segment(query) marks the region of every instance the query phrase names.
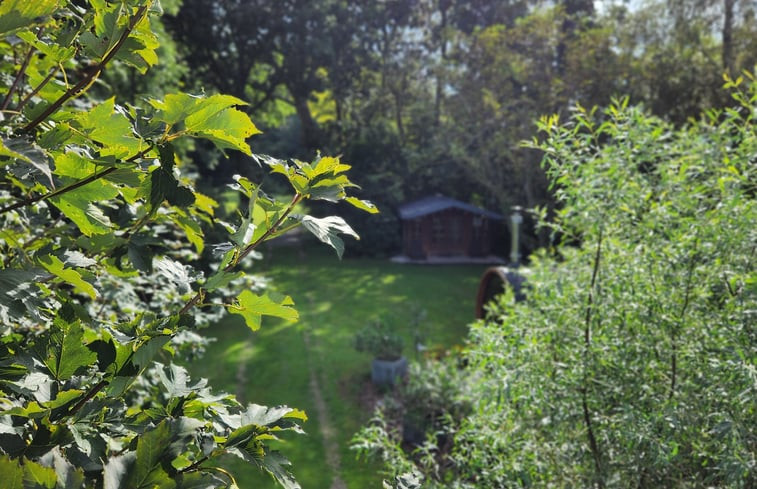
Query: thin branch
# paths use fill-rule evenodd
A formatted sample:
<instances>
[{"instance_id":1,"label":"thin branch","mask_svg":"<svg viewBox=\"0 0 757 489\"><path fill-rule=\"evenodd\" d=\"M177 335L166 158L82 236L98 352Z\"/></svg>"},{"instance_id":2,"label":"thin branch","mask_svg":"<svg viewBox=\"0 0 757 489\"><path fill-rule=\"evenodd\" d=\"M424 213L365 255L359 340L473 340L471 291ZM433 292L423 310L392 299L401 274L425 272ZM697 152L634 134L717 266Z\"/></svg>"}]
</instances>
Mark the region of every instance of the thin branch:
<instances>
[{"instance_id":1,"label":"thin branch","mask_svg":"<svg viewBox=\"0 0 757 489\"><path fill-rule=\"evenodd\" d=\"M588 406L587 389L587 362L591 344L591 323L594 301L594 291L601 259L601 248L603 237L603 230L600 228L596 251L594 261L591 281L585 315L584 338L584 375L583 384L580 389L582 400L582 406L584 422L586 426L589 443L597 473L597 484L599 488L603 488L604 484L602 476L602 472L601 455L594 431L592 421L592 417Z\"/></svg>"},{"instance_id":2,"label":"thin branch","mask_svg":"<svg viewBox=\"0 0 757 489\"><path fill-rule=\"evenodd\" d=\"M726 272L724 272L722 278L727 288L729 293L732 297L736 297L737 295L736 290L735 292L731 285Z\"/></svg>"},{"instance_id":3,"label":"thin branch","mask_svg":"<svg viewBox=\"0 0 757 489\"><path fill-rule=\"evenodd\" d=\"M229 487L237 487L237 482L231 473L224 469L220 467L211 466L207 467L201 467L201 464L205 462L210 459L210 456L206 456L184 469L182 469L177 472L182 473L186 473L200 471L200 470L208 472L216 472L222 474L229 479L231 486ZM215 456L214 451L211 455Z\"/></svg>"},{"instance_id":4,"label":"thin branch","mask_svg":"<svg viewBox=\"0 0 757 489\"><path fill-rule=\"evenodd\" d=\"M99 382L99 383L92 387L82 399L68 411L67 415L72 415L81 409L86 403L97 395L108 383L107 381L103 380Z\"/></svg>"},{"instance_id":5,"label":"thin branch","mask_svg":"<svg viewBox=\"0 0 757 489\"><path fill-rule=\"evenodd\" d=\"M269 228L261 237L242 251L235 261L234 265L231 264L226 267L225 271L229 271L244 258L250 253L260 244L268 238L272 234L278 231L278 229L284 221L294 209L294 207L302 200L303 195L297 192L287 208L274 225Z\"/></svg>"},{"instance_id":6,"label":"thin branch","mask_svg":"<svg viewBox=\"0 0 757 489\"><path fill-rule=\"evenodd\" d=\"M192 472L198 470L202 464L210 459L210 455L206 455L199 459L189 466L185 468L180 470L179 473L183 473Z\"/></svg>"},{"instance_id":7,"label":"thin branch","mask_svg":"<svg viewBox=\"0 0 757 489\"><path fill-rule=\"evenodd\" d=\"M53 103L35 119L22 128L22 132L29 132L46 119L66 102L73 97L78 96L84 89L90 85L112 59L128 39L131 33L144 18L148 8L147 6L141 6L134 15L131 17L127 26L117 42L106 54L100 62L81 80L73 87L67 91Z\"/></svg>"},{"instance_id":8,"label":"thin branch","mask_svg":"<svg viewBox=\"0 0 757 489\"><path fill-rule=\"evenodd\" d=\"M28 94L24 98L17 106L16 110L20 112L31 99L33 97L45 86L50 82L55 75L60 69L60 65L58 65L53 69L52 69L48 75Z\"/></svg>"},{"instance_id":9,"label":"thin branch","mask_svg":"<svg viewBox=\"0 0 757 489\"><path fill-rule=\"evenodd\" d=\"M303 194L296 193L291 202L287 208L275 223L261 236L242 251L235 260L224 268L223 272L228 272L236 268L241 261L258 246L274 233L275 233L294 208L303 198ZM179 315L184 314L200 302L205 292L201 288L182 308L179 312Z\"/></svg>"},{"instance_id":10,"label":"thin branch","mask_svg":"<svg viewBox=\"0 0 757 489\"><path fill-rule=\"evenodd\" d=\"M690 302L690 295L692 283L692 277L695 260L696 248L692 253L689 261L687 273L686 286L684 296L684 301L678 317L677 325L674 325L671 332L671 343L672 347L671 358L671 382L670 387L669 400L673 398L676 388L678 367L677 364L677 347L678 329L683 322L684 316Z\"/></svg>"},{"instance_id":11,"label":"thin branch","mask_svg":"<svg viewBox=\"0 0 757 489\"><path fill-rule=\"evenodd\" d=\"M0 109L1 110L6 110L12 98L12 97L25 73L33 54L35 50L34 47L30 47L30 48L12 84L9 89Z\"/></svg>"},{"instance_id":12,"label":"thin branch","mask_svg":"<svg viewBox=\"0 0 757 489\"><path fill-rule=\"evenodd\" d=\"M69 192L101 178L111 173L117 169L117 167L111 167L101 172L96 173L74 183L56 190L20 201L0 209L0 214L31 205L37 202L50 199L61 194Z\"/></svg>"},{"instance_id":13,"label":"thin branch","mask_svg":"<svg viewBox=\"0 0 757 489\"><path fill-rule=\"evenodd\" d=\"M0 209L0 215L10 211L31 205L37 202L49 199L69 192L100 179L117 170L119 168L115 166L106 169L98 173L95 173L83 179L66 186L38 196L32 197L26 199L7 206ZM154 148L151 146L126 160L128 162L132 162L142 157Z\"/></svg>"}]
</instances>

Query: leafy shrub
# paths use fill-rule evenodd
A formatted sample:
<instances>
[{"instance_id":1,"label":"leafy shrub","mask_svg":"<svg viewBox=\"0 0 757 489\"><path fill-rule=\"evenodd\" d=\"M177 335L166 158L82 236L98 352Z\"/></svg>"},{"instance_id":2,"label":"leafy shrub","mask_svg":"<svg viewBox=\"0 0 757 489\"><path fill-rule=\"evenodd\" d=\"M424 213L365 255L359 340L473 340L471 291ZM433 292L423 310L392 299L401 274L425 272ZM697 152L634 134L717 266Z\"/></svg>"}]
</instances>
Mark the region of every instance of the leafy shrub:
<instances>
[{"instance_id":1,"label":"leafy shrub","mask_svg":"<svg viewBox=\"0 0 757 489\"><path fill-rule=\"evenodd\" d=\"M402 441L404 446L411 450L412 457L421 465L427 468L433 466L447 466L450 462L449 456L454 435L459 428L463 419L470 413L472 393L476 385L472 378L463 371L458 358L446 357L439 360L428 360L411 364L407 382L391 395L396 395L397 412L391 413L402 426Z\"/></svg>"},{"instance_id":2,"label":"leafy shrub","mask_svg":"<svg viewBox=\"0 0 757 489\"><path fill-rule=\"evenodd\" d=\"M375 358L383 360L395 360L401 357L404 344L404 339L383 320L379 319L374 319L355 334L354 343L356 351L372 354Z\"/></svg>"},{"instance_id":3,"label":"leafy shrub","mask_svg":"<svg viewBox=\"0 0 757 489\"><path fill-rule=\"evenodd\" d=\"M728 83L737 105L732 109L711 112L679 129L620 99L602 113L577 108L565 123L549 116L538 123L546 138L529 144L545 153L544 162L560 206L555 222L544 223L575 246L557 246L559 260L546 250L532 256L529 295L522 304L503 297L487 319L471 327L467 374L476 378L472 412L456 431L449 466L414 464L426 478L426 487L504 488L515 487L754 487L757 483L757 397L754 366L757 361L757 277L755 269L757 206L757 135L757 82L749 74ZM364 447L387 455L399 472L409 470L388 432L370 427L357 439Z\"/></svg>"},{"instance_id":4,"label":"leafy shrub","mask_svg":"<svg viewBox=\"0 0 757 489\"><path fill-rule=\"evenodd\" d=\"M107 66L118 62L143 72L157 61L158 42L148 22L157 5L150 0L93 1L85 8L78 2L10 0L0 3L0 79L2 83L0 130L0 308L0 471L5 488L73 488L236 487L233 475L217 465L218 456L232 453L270 473L283 487L300 487L287 469L288 462L269 444L284 432L299 432L305 413L288 407L243 406L227 393L213 393L204 380L194 381L170 359L178 352L203 348L195 330L226 312L241 315L252 330L260 328L262 315L295 319L292 299L268 292L242 270L260 244L300 225L342 253L344 244L337 234L355 234L341 218L293 214L294 207L305 199L344 200L371 212L372 205L346 196L348 166L328 156L309 163L258 157L256 161L270 172L283 175L295 193L289 201L277 201L248 179L237 175L230 186L242 196L234 224L217 220L215 199L198 192L172 145L190 137L211 141L219 150L253 154L245 140L259 131L240 108L245 102L230 96L171 93L140 106L120 105L114 96L96 100L88 90ZM225 231L223 242L208 242L204 232L217 224ZM198 260L206 248L212 248L216 263L207 265Z\"/></svg>"}]
</instances>

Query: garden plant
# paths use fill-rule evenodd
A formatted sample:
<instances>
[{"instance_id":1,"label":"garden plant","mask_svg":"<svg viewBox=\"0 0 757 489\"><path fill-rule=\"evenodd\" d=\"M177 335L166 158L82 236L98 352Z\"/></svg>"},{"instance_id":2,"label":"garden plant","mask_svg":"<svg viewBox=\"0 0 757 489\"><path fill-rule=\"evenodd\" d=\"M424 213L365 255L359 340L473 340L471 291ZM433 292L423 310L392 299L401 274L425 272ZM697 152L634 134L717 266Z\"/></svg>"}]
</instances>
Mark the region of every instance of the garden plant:
<instances>
[{"instance_id":1,"label":"garden plant","mask_svg":"<svg viewBox=\"0 0 757 489\"><path fill-rule=\"evenodd\" d=\"M603 111L576 107L566 121L553 116L539 120L543 137L526 145L541 151L558 205L553 218L541 212L542 224L551 228L557 244L532 256L526 301L516 303L511 292L502 296L492 305L487 319L472 325L459 382L467 384L471 409L432 427L423 444L408 453L402 450L392 422L382 410L353 442L360 452L381 455L399 487L412 487L424 480L424 487L489 488L528 487L716 487L749 488L757 486L757 279L755 269L757 241L757 83L754 74L748 73L725 82L735 102L730 109L708 111L679 128L620 98ZM454 440L451 448L438 446L439 430Z\"/></svg>"},{"instance_id":2,"label":"garden plant","mask_svg":"<svg viewBox=\"0 0 757 489\"><path fill-rule=\"evenodd\" d=\"M300 225L342 254L344 245L338 234L355 234L339 216L319 218L293 212L300 202L310 199L347 202L372 213L373 205L346 195L348 165L326 155L308 163L253 155L246 139L259 132L242 108L246 102L232 96L171 93L136 104L125 104L101 82L101 73L113 67L130 67L142 74L158 62L159 43L149 19L160 13L158 3L151 0L68 2L60 0L7 0L0 3L0 330L0 470L3 488L163 488L236 487L235 477L215 461L224 454L234 454L267 472L284 487L298 487L283 456L270 446L283 432L300 432L305 412L284 406L241 405L232 395L212 391L204 380L190 380L185 369L173 363L171 358L200 345L196 331L224 312L241 315L249 329L258 330L263 316L297 318L292 299L257 287L244 270L262 242ZM229 223L218 218L216 200L197 191L185 153L177 150L189 138L208 140L221 150L248 154L250 165L259 165L291 184L292 196L281 202L244 176L229 177L230 187L241 194L240 207ZM217 243L205 237L226 235Z\"/></svg>"}]
</instances>

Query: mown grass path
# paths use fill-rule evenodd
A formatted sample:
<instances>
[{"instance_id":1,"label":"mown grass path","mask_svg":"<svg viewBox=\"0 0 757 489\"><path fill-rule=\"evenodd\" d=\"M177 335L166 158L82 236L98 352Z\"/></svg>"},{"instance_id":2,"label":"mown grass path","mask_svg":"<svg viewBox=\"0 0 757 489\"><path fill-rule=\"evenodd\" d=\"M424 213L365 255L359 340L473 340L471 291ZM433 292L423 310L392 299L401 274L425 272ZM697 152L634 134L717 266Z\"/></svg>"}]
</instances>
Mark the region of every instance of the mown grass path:
<instances>
[{"instance_id":1,"label":"mown grass path","mask_svg":"<svg viewBox=\"0 0 757 489\"><path fill-rule=\"evenodd\" d=\"M324 252L310 252L304 258L295 250L277 248L266 254L264 261L256 264L253 271L271 278L273 287L292 296L300 313L297 324L264 320L262 329L253 334L236 318L229 318L207 330L207 336L217 337L204 358L189 367L195 376L209 377L213 384L237 394L244 401L270 405L285 404L305 410L310 417L305 426L308 436L291 436L278 448L292 460L294 472L304 489L358 489L382 486L378 465L358 461L349 449L349 439L372 414L365 400L369 382L370 357L355 351L352 345L353 333L373 317L380 316L393 319L406 338L406 355L412 359L416 356L411 346L414 333L410 327L414 306L427 310L427 319L421 326L424 343L431 351L439 351L461 343L473 314L476 291L484 266L420 266L398 265L376 259L339 259ZM277 487L268 478L234 460L228 460L241 474L239 481L241 489Z\"/></svg>"}]
</instances>

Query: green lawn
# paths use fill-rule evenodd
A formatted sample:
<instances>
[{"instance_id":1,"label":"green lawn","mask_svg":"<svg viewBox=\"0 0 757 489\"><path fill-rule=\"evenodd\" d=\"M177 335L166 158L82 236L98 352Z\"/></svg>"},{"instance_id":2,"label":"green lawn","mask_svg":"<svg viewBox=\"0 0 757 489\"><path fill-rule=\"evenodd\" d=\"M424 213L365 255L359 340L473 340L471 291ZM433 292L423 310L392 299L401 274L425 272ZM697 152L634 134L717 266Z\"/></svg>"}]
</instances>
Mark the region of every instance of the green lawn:
<instances>
[{"instance_id":1,"label":"green lawn","mask_svg":"<svg viewBox=\"0 0 757 489\"><path fill-rule=\"evenodd\" d=\"M309 247L307 257L290 248L277 248L267 253L254 271L271 278L275 289L292 296L300 313L300 320L295 324L266 319L257 333L251 333L237 317L231 317L205 331L216 339L203 359L189 366L194 377L207 377L215 387L238 395L242 401L270 405L284 404L306 410L310 418L305 425L307 436L289 436L290 443L282 443L280 448L293 463L293 471L305 489L329 489L335 475L326 459L323 428L312 390L311 378L318 383L325 408L326 427L331 429L329 437L341 463L340 477L351 489L381 487L377 466L358 461L348 447L350 438L372 415L365 398L373 391L369 381L370 357L355 351L352 346L353 333L371 318L380 315L395 318L400 326L411 322L413 305L427 310L427 318L423 324L424 342L432 351L448 348L461 342L473 317L477 285L485 266L427 266L399 265L376 259L346 259L341 261L325 250ZM256 470L230 459L239 476L240 488L277 487ZM413 359L412 331L405 326L406 355Z\"/></svg>"}]
</instances>

